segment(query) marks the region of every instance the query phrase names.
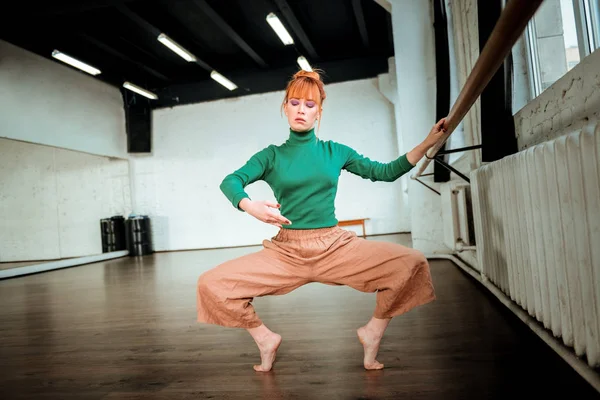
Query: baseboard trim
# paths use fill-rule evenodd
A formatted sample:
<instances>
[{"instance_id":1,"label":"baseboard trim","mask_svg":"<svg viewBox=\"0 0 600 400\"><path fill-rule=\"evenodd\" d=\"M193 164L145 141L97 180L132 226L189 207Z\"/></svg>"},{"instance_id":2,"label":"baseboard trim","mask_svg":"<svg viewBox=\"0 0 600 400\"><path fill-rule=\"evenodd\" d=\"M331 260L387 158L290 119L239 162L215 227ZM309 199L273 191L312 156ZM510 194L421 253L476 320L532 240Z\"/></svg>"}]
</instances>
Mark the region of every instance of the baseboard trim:
<instances>
[{"instance_id":1,"label":"baseboard trim","mask_svg":"<svg viewBox=\"0 0 600 400\"><path fill-rule=\"evenodd\" d=\"M562 343L559 339L554 337L549 331L544 328L542 324L530 315L507 296L483 275L479 272L454 255L448 254L434 254L425 256L429 259L445 259L451 261L491 292L495 297L520 319L582 377L600 393L600 375L583 360L576 356L574 352Z\"/></svg>"},{"instance_id":2,"label":"baseboard trim","mask_svg":"<svg viewBox=\"0 0 600 400\"><path fill-rule=\"evenodd\" d=\"M406 234L410 235L412 233L410 232L390 232L392 233L387 233L371 234L367 234L366 237L373 237L384 236L393 235Z\"/></svg>"},{"instance_id":3,"label":"baseboard trim","mask_svg":"<svg viewBox=\"0 0 600 400\"><path fill-rule=\"evenodd\" d=\"M123 257L129 255L129 251L128 250L106 253L96 255L72 258L56 261L8 269L0 271L0 279L4 279L17 277L27 275L59 269L80 265L81 265Z\"/></svg>"}]
</instances>

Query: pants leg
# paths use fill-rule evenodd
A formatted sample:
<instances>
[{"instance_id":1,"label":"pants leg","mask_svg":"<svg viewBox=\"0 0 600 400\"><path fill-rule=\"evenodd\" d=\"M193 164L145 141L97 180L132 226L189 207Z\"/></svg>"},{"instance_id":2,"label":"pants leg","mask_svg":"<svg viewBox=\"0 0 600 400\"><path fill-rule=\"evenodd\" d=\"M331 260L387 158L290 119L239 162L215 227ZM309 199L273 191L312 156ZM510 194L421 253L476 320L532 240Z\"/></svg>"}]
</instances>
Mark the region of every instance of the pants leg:
<instances>
[{"instance_id":1,"label":"pants leg","mask_svg":"<svg viewBox=\"0 0 600 400\"><path fill-rule=\"evenodd\" d=\"M268 249L263 249L258 252L246 255L226 262L204 273L199 277L197 285L197 311L198 321L229 327L250 328L256 327L262 324L251 303L254 297L285 294L307 283L307 280L293 273L293 269L288 266L288 262L275 251Z\"/></svg>"},{"instance_id":2,"label":"pants leg","mask_svg":"<svg viewBox=\"0 0 600 400\"><path fill-rule=\"evenodd\" d=\"M363 292L377 292L374 316L378 318L390 318L404 313L418 306L433 301L435 297L428 261L420 251L397 244L385 242L371 241L358 237L352 232L346 232L341 234L339 238L328 251L328 256L319 263L318 270L319 278L322 283L337 285L346 285Z\"/></svg>"}]
</instances>

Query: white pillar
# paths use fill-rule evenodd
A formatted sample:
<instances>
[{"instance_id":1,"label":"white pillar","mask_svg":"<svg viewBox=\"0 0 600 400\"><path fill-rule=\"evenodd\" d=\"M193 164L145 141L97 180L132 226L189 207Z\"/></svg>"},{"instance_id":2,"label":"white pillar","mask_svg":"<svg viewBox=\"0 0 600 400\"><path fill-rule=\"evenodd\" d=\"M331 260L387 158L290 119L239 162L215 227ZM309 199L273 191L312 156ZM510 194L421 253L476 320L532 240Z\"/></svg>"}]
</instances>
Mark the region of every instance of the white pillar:
<instances>
[{"instance_id":1,"label":"white pillar","mask_svg":"<svg viewBox=\"0 0 600 400\"><path fill-rule=\"evenodd\" d=\"M403 154L404 146L402 142L402 135L400 134L399 127L397 123L400 119L400 111L398 101L398 91L396 77L396 67L394 57L388 58L389 72L378 76L378 84L380 92L392 103L394 110L394 129L397 137L398 155ZM411 227L410 206L408 196L408 186L409 176L408 174L401 177L396 183L401 186L402 196L402 216L399 227L399 232L411 232Z\"/></svg>"},{"instance_id":2,"label":"white pillar","mask_svg":"<svg viewBox=\"0 0 600 400\"><path fill-rule=\"evenodd\" d=\"M408 152L425 138L436 121L436 73L433 16L433 7L430 1L414 0L390 0L392 7L392 19L396 72L397 91L398 91L396 108L398 141L403 147L402 152ZM408 194L411 213L411 227L413 247L427 254L452 252L443 243L443 233L440 196L414 180L409 179ZM433 184L432 178L422 178L439 190L439 184ZM430 163L425 173L433 172L434 163ZM416 169L409 174L415 173Z\"/></svg>"}]
</instances>

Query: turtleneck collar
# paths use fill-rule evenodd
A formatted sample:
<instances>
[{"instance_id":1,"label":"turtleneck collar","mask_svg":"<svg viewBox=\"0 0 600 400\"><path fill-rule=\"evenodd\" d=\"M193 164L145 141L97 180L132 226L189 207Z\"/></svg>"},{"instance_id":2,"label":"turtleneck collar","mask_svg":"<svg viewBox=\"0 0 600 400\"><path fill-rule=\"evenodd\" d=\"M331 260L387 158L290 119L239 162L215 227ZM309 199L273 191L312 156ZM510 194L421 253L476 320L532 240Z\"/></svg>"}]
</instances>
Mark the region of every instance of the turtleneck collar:
<instances>
[{"instance_id":1,"label":"turtleneck collar","mask_svg":"<svg viewBox=\"0 0 600 400\"><path fill-rule=\"evenodd\" d=\"M316 141L316 136L314 131L314 127L308 131L302 132L297 132L290 128L290 135L286 143L292 145L303 145L313 143Z\"/></svg>"}]
</instances>

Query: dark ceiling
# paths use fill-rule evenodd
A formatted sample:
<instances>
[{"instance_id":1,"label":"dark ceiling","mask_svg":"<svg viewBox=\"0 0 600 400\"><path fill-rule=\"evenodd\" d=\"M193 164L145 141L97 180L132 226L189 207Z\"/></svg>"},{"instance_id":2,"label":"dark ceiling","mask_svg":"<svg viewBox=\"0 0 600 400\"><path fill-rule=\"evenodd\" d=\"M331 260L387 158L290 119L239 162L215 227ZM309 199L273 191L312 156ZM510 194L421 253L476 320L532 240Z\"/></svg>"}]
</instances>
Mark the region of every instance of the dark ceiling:
<instances>
[{"instance_id":1,"label":"dark ceiling","mask_svg":"<svg viewBox=\"0 0 600 400\"><path fill-rule=\"evenodd\" d=\"M103 71L95 77L122 89L123 81L130 81L157 94L160 98L151 102L151 107L156 108L278 90L283 90L288 79L299 67L296 61L299 55L305 56L314 68L323 68L325 83L367 78L387 71L387 61L393 52L390 14L374 0L79 0L43 1L37 5L32 2L12 2L12 10L4 6L0 22L0 38L56 62L51 53L55 48ZM196 56L197 62L188 62L171 51L156 39L161 32L166 34ZM294 45L285 46L266 21L266 16L272 12L278 16L295 41ZM230 91L209 77L213 68L238 85L236 90Z\"/></svg>"}]
</instances>

